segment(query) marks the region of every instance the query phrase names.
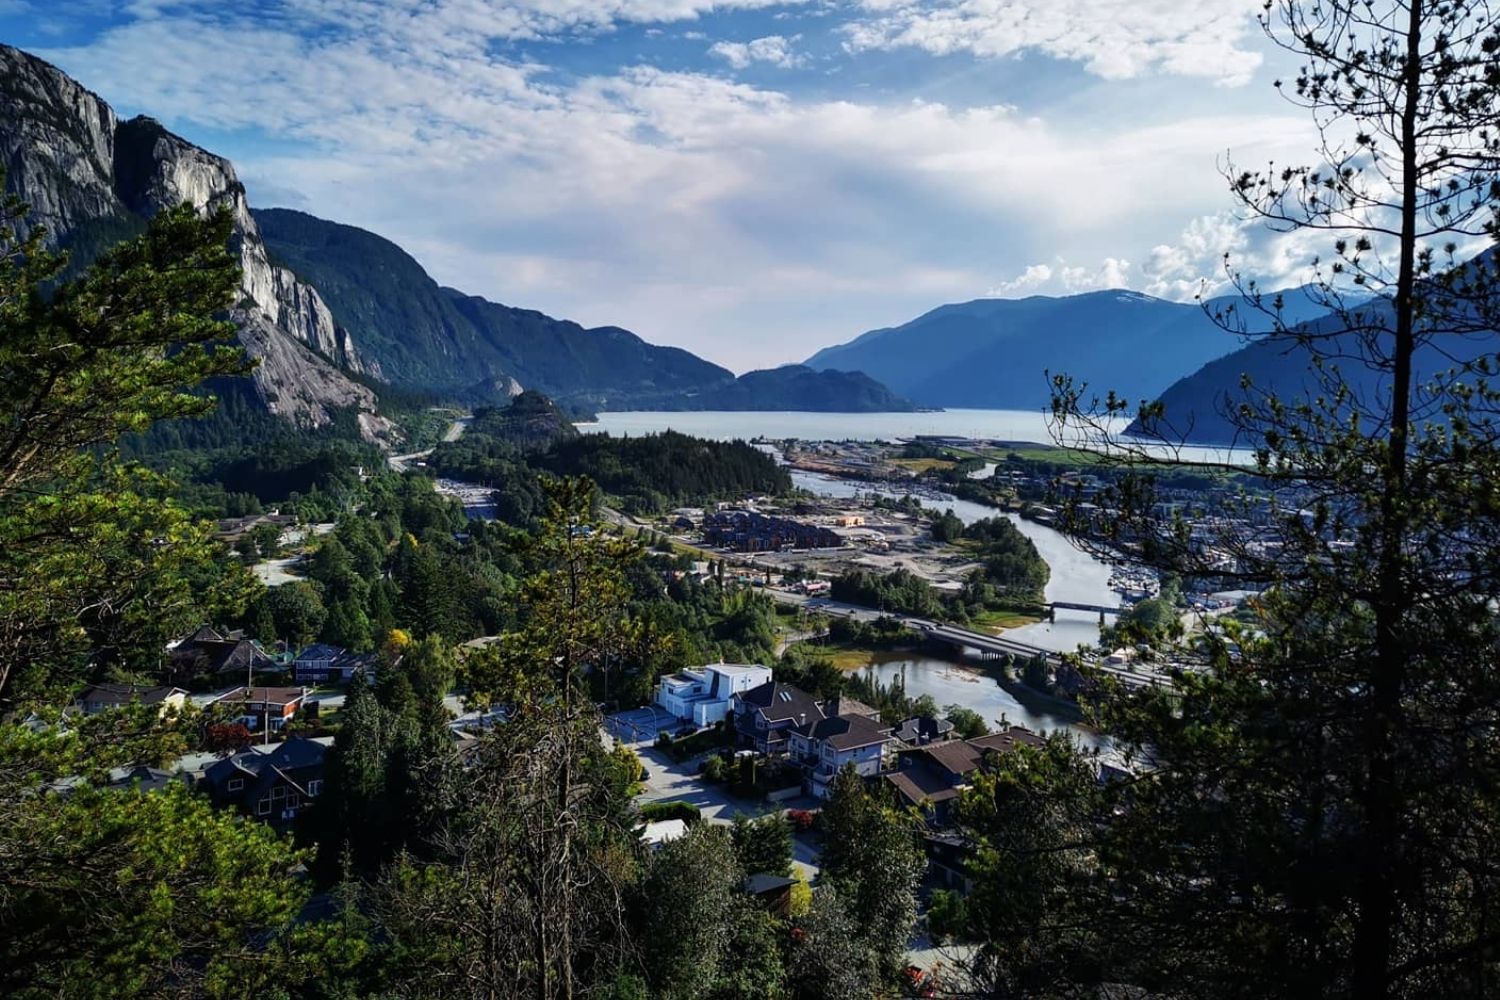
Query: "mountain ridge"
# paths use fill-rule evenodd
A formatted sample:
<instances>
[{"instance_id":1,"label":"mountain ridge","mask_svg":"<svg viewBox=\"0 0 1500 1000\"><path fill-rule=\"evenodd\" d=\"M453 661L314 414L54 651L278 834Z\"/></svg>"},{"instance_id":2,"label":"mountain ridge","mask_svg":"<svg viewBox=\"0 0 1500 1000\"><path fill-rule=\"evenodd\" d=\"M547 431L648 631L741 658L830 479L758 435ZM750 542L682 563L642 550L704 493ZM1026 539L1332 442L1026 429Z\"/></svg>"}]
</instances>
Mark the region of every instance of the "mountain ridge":
<instances>
[{"instance_id":1,"label":"mountain ridge","mask_svg":"<svg viewBox=\"0 0 1500 1000\"><path fill-rule=\"evenodd\" d=\"M233 246L242 270L241 299L228 313L248 354L260 362L251 379L262 406L296 424L319 428L333 422L336 410L356 410L362 435L373 441L389 441L395 428L377 412L375 393L350 375L380 376L378 368L365 363L347 331L338 327L316 290L269 260L238 177L230 162L166 130L160 123L144 115L121 122L108 103L50 63L14 47L0 44L0 89L7 101L8 113L0 122L0 161L8 166L5 187L31 206L25 227L45 226L50 243L71 253L74 272L115 242L140 233L154 213L185 201L204 213L225 207L234 219Z\"/></svg>"},{"instance_id":2,"label":"mountain ridge","mask_svg":"<svg viewBox=\"0 0 1500 1000\"><path fill-rule=\"evenodd\" d=\"M340 323L358 332L363 348L399 387L446 393L473 405L490 405L501 397L490 388L503 385L511 396L522 387L537 390L576 411L635 409L806 410L860 412L911 410L913 404L859 373L817 371L791 365L739 375L681 348L653 344L619 326L587 327L528 308L507 305L440 284L400 245L376 233L294 209L270 208L254 212L274 256L323 292ZM402 341L414 330L427 331L424 342L446 350L414 351L412 343Z\"/></svg>"},{"instance_id":3,"label":"mountain ridge","mask_svg":"<svg viewBox=\"0 0 1500 1000\"><path fill-rule=\"evenodd\" d=\"M1102 394L1112 390L1133 399L1153 397L1183 375L1236 349L1238 338L1217 326L1201 305L1172 302L1127 289L1105 289L1068 296L1030 296L1020 299L983 298L938 306L901 325L873 329L847 342L817 351L805 363L813 367L835 366L860 370L921 405L1033 409L1049 405L1052 387L1046 373L1066 374ZM1296 314L1313 306L1292 300L1287 307ZM1207 302L1210 310L1236 298L1225 297Z\"/></svg>"}]
</instances>

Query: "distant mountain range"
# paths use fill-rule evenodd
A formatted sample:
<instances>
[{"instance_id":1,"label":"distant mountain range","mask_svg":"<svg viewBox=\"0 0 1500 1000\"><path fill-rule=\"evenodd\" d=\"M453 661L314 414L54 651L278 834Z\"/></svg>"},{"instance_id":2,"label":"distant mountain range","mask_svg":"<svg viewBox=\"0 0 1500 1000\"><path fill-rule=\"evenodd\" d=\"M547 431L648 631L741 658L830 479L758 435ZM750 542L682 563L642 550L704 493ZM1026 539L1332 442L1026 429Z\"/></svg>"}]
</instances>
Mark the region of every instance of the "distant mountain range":
<instances>
[{"instance_id":1,"label":"distant mountain range","mask_svg":"<svg viewBox=\"0 0 1500 1000\"><path fill-rule=\"evenodd\" d=\"M1059 297L1035 296L1022 299L984 299L942 306L900 326L870 331L850 342L818 351L805 362L809 367L860 370L921 405L984 408L1038 409L1048 405L1051 395L1047 373L1068 375L1101 396L1112 390L1130 399L1154 398L1180 377L1236 349L1243 342L1217 325L1199 304L1172 302L1123 289ZM1305 295L1286 294L1284 314L1288 322L1298 322L1320 311ZM1220 308L1232 299L1209 302L1209 309Z\"/></svg>"},{"instance_id":2,"label":"distant mountain range","mask_svg":"<svg viewBox=\"0 0 1500 1000\"><path fill-rule=\"evenodd\" d=\"M147 116L120 122L109 105L54 66L21 50L0 44L0 161L7 169L5 188L31 205L30 225L45 225L51 242L71 252L75 271L114 243L139 234L156 212L184 201L203 208L228 207L235 221L234 240L243 272L241 299L231 313L246 351L261 362L248 382L255 405L302 427L331 425L340 412L354 411L361 434L374 441L391 441L396 430L381 412L382 384L478 405L505 401L525 388L535 388L578 409L649 407L831 410L910 409L912 405L864 376L792 368L753 373L745 379L679 348L655 346L618 327L591 328L440 287L404 250L374 234L288 210L252 211L231 163L178 137Z\"/></svg>"},{"instance_id":3,"label":"distant mountain range","mask_svg":"<svg viewBox=\"0 0 1500 1000\"><path fill-rule=\"evenodd\" d=\"M472 403L493 402L502 395L531 387L575 409L690 409L867 411L912 409L912 405L873 380L856 373L790 367L748 373L741 378L680 348L653 345L619 327L588 328L535 311L507 306L438 285L413 258L394 243L364 230L284 208L253 212L271 256L319 290L340 324L356 332L362 349L396 385L440 393Z\"/></svg>"},{"instance_id":4,"label":"distant mountain range","mask_svg":"<svg viewBox=\"0 0 1500 1000\"><path fill-rule=\"evenodd\" d=\"M1337 381L1357 400L1380 401L1389 388L1388 374L1360 360L1368 355L1361 335L1347 331L1348 320L1336 314L1324 314L1297 325L1293 331L1264 336L1174 382L1158 396L1165 412L1157 433L1168 441L1184 440L1204 444L1257 444L1255 437L1244 438L1235 416L1241 404L1258 402L1270 394L1287 403L1329 398L1328 386L1319 380L1313 361L1313 349L1297 336L1302 333L1315 342L1326 373L1337 369ZM1443 334L1418 347L1413 358L1413 375L1418 386L1458 367L1500 350L1500 331L1481 331L1462 334ZM1366 329L1394 330L1391 306L1387 299L1372 299L1357 307L1358 325ZM1420 396L1414 412L1419 422L1442 422L1445 418L1433 405L1422 405ZM1484 254L1489 269L1495 268L1496 250ZM1135 422L1128 431L1137 435L1147 430ZM1249 379L1250 391L1243 389L1243 379Z\"/></svg>"}]
</instances>

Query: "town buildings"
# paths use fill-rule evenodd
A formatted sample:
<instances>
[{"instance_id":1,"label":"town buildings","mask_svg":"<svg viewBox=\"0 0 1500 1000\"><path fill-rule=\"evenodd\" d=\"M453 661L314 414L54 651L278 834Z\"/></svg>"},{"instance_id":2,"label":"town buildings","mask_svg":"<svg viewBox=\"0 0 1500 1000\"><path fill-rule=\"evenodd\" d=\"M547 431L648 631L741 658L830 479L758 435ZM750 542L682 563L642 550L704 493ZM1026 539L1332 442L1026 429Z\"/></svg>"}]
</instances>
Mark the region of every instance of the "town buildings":
<instances>
[{"instance_id":1,"label":"town buildings","mask_svg":"<svg viewBox=\"0 0 1500 1000\"><path fill-rule=\"evenodd\" d=\"M234 688L216 700L214 704L238 712L238 717L251 731L264 732L279 732L306 703L309 693L306 687L255 687Z\"/></svg>"}]
</instances>

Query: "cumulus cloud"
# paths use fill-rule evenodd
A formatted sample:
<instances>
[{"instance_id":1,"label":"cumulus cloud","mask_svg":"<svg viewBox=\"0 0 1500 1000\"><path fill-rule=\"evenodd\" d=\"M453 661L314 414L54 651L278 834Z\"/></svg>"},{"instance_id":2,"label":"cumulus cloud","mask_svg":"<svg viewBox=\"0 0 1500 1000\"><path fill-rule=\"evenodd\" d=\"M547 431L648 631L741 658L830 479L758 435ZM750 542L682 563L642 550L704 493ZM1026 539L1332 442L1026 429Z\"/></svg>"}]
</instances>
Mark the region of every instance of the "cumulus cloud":
<instances>
[{"instance_id":1,"label":"cumulus cloud","mask_svg":"<svg viewBox=\"0 0 1500 1000\"><path fill-rule=\"evenodd\" d=\"M846 44L853 51L915 47L938 55L964 51L979 57L1003 57L1034 50L1056 58L1081 62L1090 72L1108 79L1132 78L1152 72L1210 78L1229 86L1246 83L1262 58L1247 45L1254 14L1262 8L1261 0L1198 0L1189 4L1168 0L860 0L865 15L845 26Z\"/></svg>"},{"instance_id":2,"label":"cumulus cloud","mask_svg":"<svg viewBox=\"0 0 1500 1000\"><path fill-rule=\"evenodd\" d=\"M1044 262L1027 266L1023 272L1015 278L1001 283L989 290L988 295L992 297L1019 297L1036 291L1047 286L1053 276L1053 268Z\"/></svg>"},{"instance_id":3,"label":"cumulus cloud","mask_svg":"<svg viewBox=\"0 0 1500 1000\"><path fill-rule=\"evenodd\" d=\"M792 51L792 46L801 36L788 37L773 35L755 39L747 43L719 41L709 48L709 54L724 60L734 69L744 69L756 62L764 62L782 68L792 68L803 64L804 59Z\"/></svg>"}]
</instances>

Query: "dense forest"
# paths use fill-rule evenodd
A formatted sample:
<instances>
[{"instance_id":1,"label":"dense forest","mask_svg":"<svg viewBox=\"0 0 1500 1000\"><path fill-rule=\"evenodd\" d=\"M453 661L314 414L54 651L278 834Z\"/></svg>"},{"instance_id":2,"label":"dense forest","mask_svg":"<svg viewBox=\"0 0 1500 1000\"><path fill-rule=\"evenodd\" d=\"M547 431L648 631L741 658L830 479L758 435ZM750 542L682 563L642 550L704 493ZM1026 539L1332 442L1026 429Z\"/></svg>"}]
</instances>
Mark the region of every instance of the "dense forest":
<instances>
[{"instance_id":1,"label":"dense forest","mask_svg":"<svg viewBox=\"0 0 1500 1000\"><path fill-rule=\"evenodd\" d=\"M527 392L516 397L509 407L480 410L462 438L437 446L428 463L440 475L493 487L502 519L522 524L537 511L536 476L589 476L613 503L631 514L660 514L675 507L762 494L781 495L791 488L790 476L766 453L746 443L702 440L670 431L636 438L578 434L563 412L537 393Z\"/></svg>"}]
</instances>

